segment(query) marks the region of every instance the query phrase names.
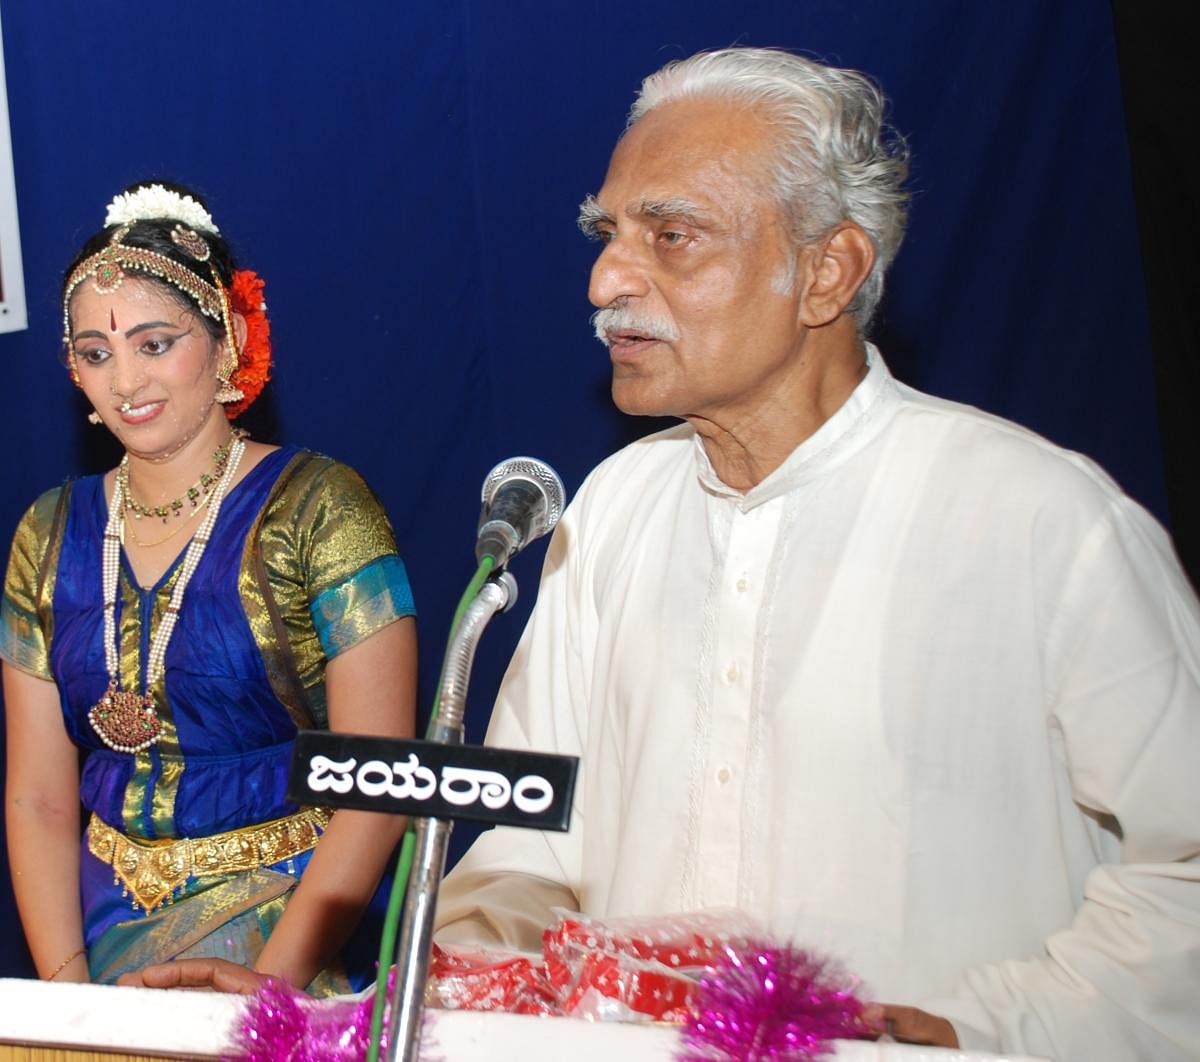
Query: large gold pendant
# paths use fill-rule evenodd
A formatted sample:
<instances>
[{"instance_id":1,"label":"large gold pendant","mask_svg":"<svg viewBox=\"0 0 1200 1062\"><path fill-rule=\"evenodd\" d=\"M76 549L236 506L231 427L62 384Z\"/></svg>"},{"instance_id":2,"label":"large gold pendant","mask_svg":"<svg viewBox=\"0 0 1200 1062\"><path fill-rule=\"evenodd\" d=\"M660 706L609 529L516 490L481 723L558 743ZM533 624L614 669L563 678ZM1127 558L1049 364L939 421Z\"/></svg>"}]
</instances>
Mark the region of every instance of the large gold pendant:
<instances>
[{"instance_id":1,"label":"large gold pendant","mask_svg":"<svg viewBox=\"0 0 1200 1062\"><path fill-rule=\"evenodd\" d=\"M98 703L91 708L88 715L89 723L105 745L116 751L134 753L144 750L157 742L161 734L161 724L151 698L147 695L117 689L116 681L112 681Z\"/></svg>"}]
</instances>

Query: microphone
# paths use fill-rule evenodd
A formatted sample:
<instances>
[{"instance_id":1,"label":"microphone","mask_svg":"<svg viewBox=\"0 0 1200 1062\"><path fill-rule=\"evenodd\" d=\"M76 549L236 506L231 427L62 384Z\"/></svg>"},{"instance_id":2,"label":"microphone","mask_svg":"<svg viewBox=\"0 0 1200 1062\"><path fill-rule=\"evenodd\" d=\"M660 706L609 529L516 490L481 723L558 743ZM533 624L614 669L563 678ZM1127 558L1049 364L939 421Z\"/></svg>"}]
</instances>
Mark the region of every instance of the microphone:
<instances>
[{"instance_id":1,"label":"microphone","mask_svg":"<svg viewBox=\"0 0 1200 1062\"><path fill-rule=\"evenodd\" d=\"M547 464L529 457L515 457L499 463L486 475L482 488L482 505L476 545L476 560L481 563L484 557L492 556L495 568L501 568L518 552L532 541L552 530L561 516L565 493L560 477Z\"/></svg>"}]
</instances>

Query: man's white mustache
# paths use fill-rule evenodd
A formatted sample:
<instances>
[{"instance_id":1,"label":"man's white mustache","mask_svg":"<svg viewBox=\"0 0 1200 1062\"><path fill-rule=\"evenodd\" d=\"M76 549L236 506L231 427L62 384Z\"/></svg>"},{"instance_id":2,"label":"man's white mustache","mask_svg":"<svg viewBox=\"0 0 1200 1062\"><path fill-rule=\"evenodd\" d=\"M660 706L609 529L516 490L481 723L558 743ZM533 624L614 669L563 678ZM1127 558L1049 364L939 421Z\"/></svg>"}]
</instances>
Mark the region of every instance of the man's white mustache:
<instances>
[{"instance_id":1,"label":"man's white mustache","mask_svg":"<svg viewBox=\"0 0 1200 1062\"><path fill-rule=\"evenodd\" d=\"M666 318L658 317L640 312L627 307L608 307L595 312L591 318L596 338L607 345L609 335L616 332L632 333L647 339L666 341L673 341L679 339L679 333L673 322Z\"/></svg>"}]
</instances>

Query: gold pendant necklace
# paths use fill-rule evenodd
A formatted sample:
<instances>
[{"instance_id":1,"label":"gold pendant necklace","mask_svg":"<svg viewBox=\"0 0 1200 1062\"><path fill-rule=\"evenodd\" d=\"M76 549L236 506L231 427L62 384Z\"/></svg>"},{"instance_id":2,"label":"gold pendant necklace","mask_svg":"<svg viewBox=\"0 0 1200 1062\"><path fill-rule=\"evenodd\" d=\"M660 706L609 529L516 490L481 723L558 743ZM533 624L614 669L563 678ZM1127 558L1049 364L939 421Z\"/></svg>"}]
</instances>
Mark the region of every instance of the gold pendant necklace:
<instances>
[{"instance_id":1,"label":"gold pendant necklace","mask_svg":"<svg viewBox=\"0 0 1200 1062\"><path fill-rule=\"evenodd\" d=\"M165 668L165 653L178 618L185 590L203 555L225 495L235 475L245 448L244 440L238 435L233 440L227 464L209 503L205 518L188 546L168 604L152 637L146 665L144 693L120 690L119 671L119 639L115 618L120 566L120 553L125 511L122 480L118 473L111 502L101 550L105 663L109 678L109 687L88 713L89 723L104 744L115 751L134 753L142 751L159 741L162 725L149 692L162 676Z\"/></svg>"},{"instance_id":2,"label":"gold pendant necklace","mask_svg":"<svg viewBox=\"0 0 1200 1062\"><path fill-rule=\"evenodd\" d=\"M111 679L106 692L88 714L89 723L105 744L116 751L138 752L157 742L161 734L161 724L151 698L147 695L120 690L115 679Z\"/></svg>"}]
</instances>

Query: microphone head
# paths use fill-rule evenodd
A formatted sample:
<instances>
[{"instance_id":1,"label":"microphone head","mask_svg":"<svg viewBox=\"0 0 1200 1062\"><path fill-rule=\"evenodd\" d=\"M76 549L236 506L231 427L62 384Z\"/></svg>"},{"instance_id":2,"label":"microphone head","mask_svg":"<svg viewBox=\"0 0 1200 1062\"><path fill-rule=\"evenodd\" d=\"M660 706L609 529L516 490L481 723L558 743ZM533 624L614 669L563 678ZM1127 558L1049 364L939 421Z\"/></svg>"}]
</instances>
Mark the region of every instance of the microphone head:
<instances>
[{"instance_id":1,"label":"microphone head","mask_svg":"<svg viewBox=\"0 0 1200 1062\"><path fill-rule=\"evenodd\" d=\"M565 493L561 480L551 467L540 461L526 457L515 457L500 463L485 476L481 494L482 507L476 547L477 560L490 554L499 568L530 542L553 529L562 514Z\"/></svg>"},{"instance_id":2,"label":"microphone head","mask_svg":"<svg viewBox=\"0 0 1200 1062\"><path fill-rule=\"evenodd\" d=\"M559 476L549 465L535 458L520 456L501 461L488 473L483 482L481 493L482 506L486 513L500 488L512 482L527 481L539 488L545 500L544 510L535 517L536 531L532 526L526 541L530 541L552 530L560 519L565 501L565 490Z\"/></svg>"}]
</instances>

